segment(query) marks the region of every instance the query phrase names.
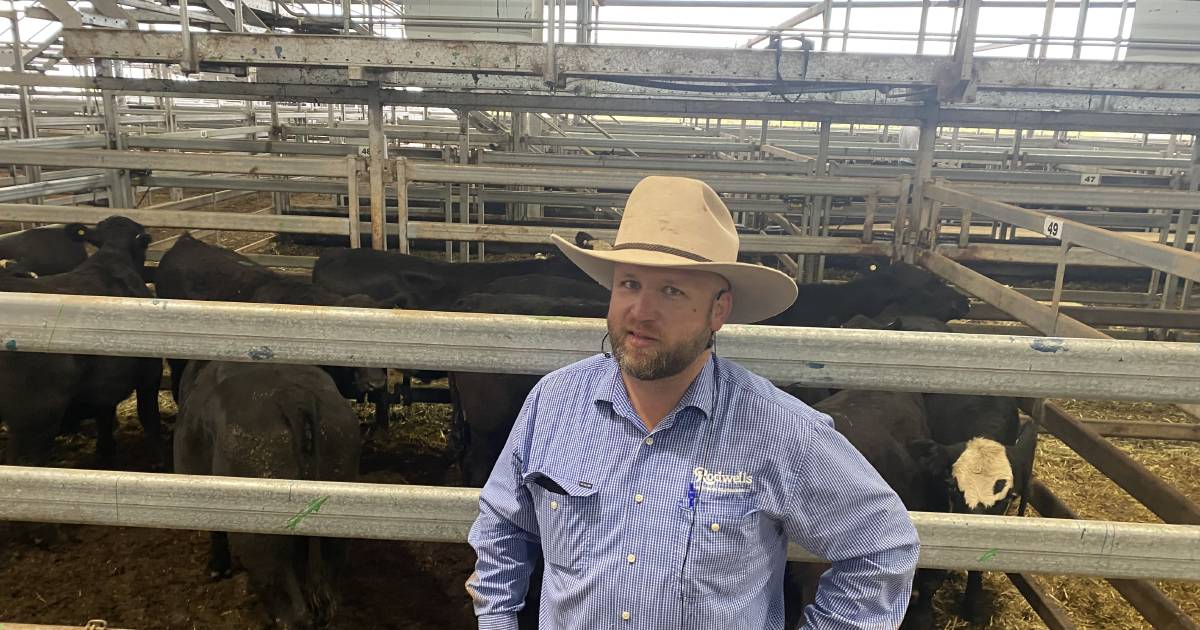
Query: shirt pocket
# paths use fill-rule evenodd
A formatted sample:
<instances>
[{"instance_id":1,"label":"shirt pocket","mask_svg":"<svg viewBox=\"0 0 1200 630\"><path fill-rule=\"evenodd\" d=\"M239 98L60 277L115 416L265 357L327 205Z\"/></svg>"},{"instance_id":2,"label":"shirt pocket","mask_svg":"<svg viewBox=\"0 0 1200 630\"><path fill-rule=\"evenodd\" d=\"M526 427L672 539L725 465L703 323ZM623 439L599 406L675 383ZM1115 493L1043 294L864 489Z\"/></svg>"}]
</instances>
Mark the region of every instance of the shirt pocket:
<instances>
[{"instance_id":1,"label":"shirt pocket","mask_svg":"<svg viewBox=\"0 0 1200 630\"><path fill-rule=\"evenodd\" d=\"M543 554L546 562L566 571L577 573L589 567L593 556L595 528L599 519L599 488L591 483L589 488L581 485L576 476L556 471L544 470L528 472L524 478L535 504Z\"/></svg>"},{"instance_id":2,"label":"shirt pocket","mask_svg":"<svg viewBox=\"0 0 1200 630\"><path fill-rule=\"evenodd\" d=\"M681 538L684 542L683 593L685 597L728 596L745 590L745 583L752 571L761 571L769 561L769 555L761 529L763 525L760 511L748 494L727 494L711 493L699 496L696 508L689 508L685 499L680 501L678 510L684 534Z\"/></svg>"}]
</instances>

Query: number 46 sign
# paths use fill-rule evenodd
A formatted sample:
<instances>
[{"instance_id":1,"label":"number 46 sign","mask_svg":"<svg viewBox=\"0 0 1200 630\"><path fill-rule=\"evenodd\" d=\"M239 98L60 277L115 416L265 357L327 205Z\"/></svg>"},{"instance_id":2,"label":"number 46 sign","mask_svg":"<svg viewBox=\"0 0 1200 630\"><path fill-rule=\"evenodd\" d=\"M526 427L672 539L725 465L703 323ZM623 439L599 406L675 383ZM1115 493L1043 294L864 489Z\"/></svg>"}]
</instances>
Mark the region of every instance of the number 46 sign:
<instances>
[{"instance_id":1,"label":"number 46 sign","mask_svg":"<svg viewBox=\"0 0 1200 630\"><path fill-rule=\"evenodd\" d=\"M1063 223L1062 219L1054 217L1046 217L1043 228L1043 234L1048 237L1061 240L1062 239Z\"/></svg>"}]
</instances>

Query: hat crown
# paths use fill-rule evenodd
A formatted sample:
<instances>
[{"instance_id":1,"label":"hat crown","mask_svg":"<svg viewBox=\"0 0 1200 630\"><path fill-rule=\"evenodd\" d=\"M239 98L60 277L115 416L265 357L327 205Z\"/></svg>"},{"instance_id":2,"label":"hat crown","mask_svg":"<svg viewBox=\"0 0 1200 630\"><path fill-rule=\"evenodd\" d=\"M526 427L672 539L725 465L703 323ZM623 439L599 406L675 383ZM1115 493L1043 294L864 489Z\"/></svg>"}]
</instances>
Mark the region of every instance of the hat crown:
<instances>
[{"instance_id":1,"label":"hat crown","mask_svg":"<svg viewBox=\"0 0 1200 630\"><path fill-rule=\"evenodd\" d=\"M701 262L736 262L739 248L739 240L730 212L717 193L704 182L690 178L663 176L649 176L638 183L628 198L614 245L614 249L642 249L673 254Z\"/></svg>"}]
</instances>

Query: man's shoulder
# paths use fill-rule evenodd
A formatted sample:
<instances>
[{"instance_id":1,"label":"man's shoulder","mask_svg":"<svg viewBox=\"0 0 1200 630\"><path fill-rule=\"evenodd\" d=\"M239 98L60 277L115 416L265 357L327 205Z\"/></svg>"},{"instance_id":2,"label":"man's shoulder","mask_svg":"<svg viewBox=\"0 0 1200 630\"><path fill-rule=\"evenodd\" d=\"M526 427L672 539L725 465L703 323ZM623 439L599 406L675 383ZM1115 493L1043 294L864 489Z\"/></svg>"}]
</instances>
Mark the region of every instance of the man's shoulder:
<instances>
[{"instance_id":1,"label":"man's shoulder","mask_svg":"<svg viewBox=\"0 0 1200 630\"><path fill-rule=\"evenodd\" d=\"M575 395L592 393L601 381L601 377L612 369L611 357L603 354L597 354L568 365L548 373L539 381L536 390L543 393L551 391L557 394L571 394Z\"/></svg>"},{"instance_id":2,"label":"man's shoulder","mask_svg":"<svg viewBox=\"0 0 1200 630\"><path fill-rule=\"evenodd\" d=\"M804 402L777 387L768 380L729 360L722 358L723 378L725 385L732 388L732 393L737 399L738 417L765 421L765 424L775 430L790 431L798 430L802 431L813 423L831 426L832 422L829 416L813 408Z\"/></svg>"}]
</instances>

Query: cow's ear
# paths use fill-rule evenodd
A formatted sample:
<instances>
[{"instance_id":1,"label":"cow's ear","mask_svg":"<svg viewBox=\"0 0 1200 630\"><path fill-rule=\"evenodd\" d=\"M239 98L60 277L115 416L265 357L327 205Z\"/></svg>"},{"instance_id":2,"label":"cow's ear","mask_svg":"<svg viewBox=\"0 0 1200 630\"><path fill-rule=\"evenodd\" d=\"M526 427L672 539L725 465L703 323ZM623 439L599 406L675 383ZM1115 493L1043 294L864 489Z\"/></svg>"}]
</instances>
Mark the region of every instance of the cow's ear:
<instances>
[{"instance_id":1,"label":"cow's ear","mask_svg":"<svg viewBox=\"0 0 1200 630\"><path fill-rule=\"evenodd\" d=\"M948 474L952 462L947 447L932 440L926 439L918 439L910 442L908 446L909 451L921 470L931 477L939 478Z\"/></svg>"},{"instance_id":2,"label":"cow's ear","mask_svg":"<svg viewBox=\"0 0 1200 630\"><path fill-rule=\"evenodd\" d=\"M1006 447L1006 452L1015 475L1017 479L1015 484L1019 492L1023 492L1025 486L1032 475L1033 464L1036 452L1038 433L1038 426L1035 420L1024 423L1014 444Z\"/></svg>"},{"instance_id":3,"label":"cow's ear","mask_svg":"<svg viewBox=\"0 0 1200 630\"><path fill-rule=\"evenodd\" d=\"M88 235L88 228L84 224L78 223L71 223L64 226L64 231L68 238L74 241L81 242L85 241Z\"/></svg>"},{"instance_id":4,"label":"cow's ear","mask_svg":"<svg viewBox=\"0 0 1200 630\"><path fill-rule=\"evenodd\" d=\"M142 249L147 249L151 242L151 235L144 232L139 234L135 238L135 242L138 247Z\"/></svg>"}]
</instances>

